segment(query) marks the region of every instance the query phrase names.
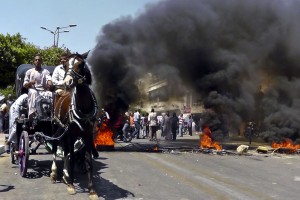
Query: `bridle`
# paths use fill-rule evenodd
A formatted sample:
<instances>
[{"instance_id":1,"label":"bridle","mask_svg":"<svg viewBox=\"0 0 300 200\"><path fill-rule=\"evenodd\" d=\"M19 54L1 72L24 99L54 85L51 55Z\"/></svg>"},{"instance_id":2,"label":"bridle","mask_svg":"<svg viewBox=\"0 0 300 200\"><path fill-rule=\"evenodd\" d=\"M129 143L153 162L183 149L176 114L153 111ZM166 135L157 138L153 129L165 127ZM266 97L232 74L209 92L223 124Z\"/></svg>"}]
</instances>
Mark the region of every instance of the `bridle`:
<instances>
[{"instance_id":1,"label":"bridle","mask_svg":"<svg viewBox=\"0 0 300 200\"><path fill-rule=\"evenodd\" d=\"M84 84L86 81L86 76L87 66L84 60L80 61L83 62L79 65L83 65L83 69L79 69L82 70L83 70L83 74L81 74L75 71L74 68L74 64L78 62L81 62L76 59L77 58L76 56L70 60L72 62L69 62L69 67L65 75L65 76L64 80L67 76L69 76L73 79L69 79L72 81L70 82L68 87L72 87L74 83L75 86L79 84Z\"/></svg>"}]
</instances>

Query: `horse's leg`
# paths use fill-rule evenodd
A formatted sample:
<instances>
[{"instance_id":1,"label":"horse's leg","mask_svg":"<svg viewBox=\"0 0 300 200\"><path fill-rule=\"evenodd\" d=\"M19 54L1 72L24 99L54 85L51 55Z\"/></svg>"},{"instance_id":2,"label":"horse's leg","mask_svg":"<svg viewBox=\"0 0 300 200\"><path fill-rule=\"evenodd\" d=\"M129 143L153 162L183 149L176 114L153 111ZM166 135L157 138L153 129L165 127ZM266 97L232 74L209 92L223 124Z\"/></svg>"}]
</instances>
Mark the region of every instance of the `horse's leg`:
<instances>
[{"instance_id":1,"label":"horse's leg","mask_svg":"<svg viewBox=\"0 0 300 200\"><path fill-rule=\"evenodd\" d=\"M52 146L52 151L53 161L51 169L50 179L52 183L56 183L57 177L57 171L56 158L57 146L57 142L55 141L53 141Z\"/></svg>"},{"instance_id":2,"label":"horse's leg","mask_svg":"<svg viewBox=\"0 0 300 200\"><path fill-rule=\"evenodd\" d=\"M69 173L68 178L69 176L68 182L68 186L67 190L70 195L76 194L76 192L75 187L73 183L74 183L74 151L74 139L72 139L69 135L68 140L68 152L70 157L68 159L68 154L65 155L65 161L68 161L69 165L68 164L68 169L69 169L66 173L69 171Z\"/></svg>"},{"instance_id":3,"label":"horse's leg","mask_svg":"<svg viewBox=\"0 0 300 200\"><path fill-rule=\"evenodd\" d=\"M89 198L92 199L98 199L98 196L94 188L93 181L93 163L92 155L93 145L93 138L91 137L87 139L86 156L86 157L85 161L87 166L86 165L87 170L88 180Z\"/></svg>"},{"instance_id":4,"label":"horse's leg","mask_svg":"<svg viewBox=\"0 0 300 200\"><path fill-rule=\"evenodd\" d=\"M68 154L68 152L65 156L64 154L63 161L64 165L63 170L63 179L64 183L68 185L69 183L69 175L68 171L69 167L69 158L67 154Z\"/></svg>"}]
</instances>

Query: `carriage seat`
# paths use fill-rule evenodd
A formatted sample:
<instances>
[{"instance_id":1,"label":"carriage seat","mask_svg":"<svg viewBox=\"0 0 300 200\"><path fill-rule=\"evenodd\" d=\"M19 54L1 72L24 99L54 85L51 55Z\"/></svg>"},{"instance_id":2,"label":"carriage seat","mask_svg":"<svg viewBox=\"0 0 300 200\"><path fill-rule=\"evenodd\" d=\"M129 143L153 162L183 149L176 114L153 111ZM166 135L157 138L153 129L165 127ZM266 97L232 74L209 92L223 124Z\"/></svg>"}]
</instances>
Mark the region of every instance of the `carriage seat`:
<instances>
[{"instance_id":1,"label":"carriage seat","mask_svg":"<svg viewBox=\"0 0 300 200\"><path fill-rule=\"evenodd\" d=\"M51 120L53 111L53 95L51 96L47 96L39 95L35 100L35 105L37 118L40 120Z\"/></svg>"}]
</instances>

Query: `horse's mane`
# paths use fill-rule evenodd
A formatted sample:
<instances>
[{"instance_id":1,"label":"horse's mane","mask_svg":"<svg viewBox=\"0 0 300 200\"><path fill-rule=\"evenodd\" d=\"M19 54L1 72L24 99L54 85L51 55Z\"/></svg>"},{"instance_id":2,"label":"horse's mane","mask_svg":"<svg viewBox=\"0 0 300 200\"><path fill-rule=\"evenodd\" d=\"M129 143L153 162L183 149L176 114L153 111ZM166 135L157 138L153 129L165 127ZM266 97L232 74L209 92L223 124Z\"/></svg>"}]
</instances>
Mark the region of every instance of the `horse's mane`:
<instances>
[{"instance_id":1,"label":"horse's mane","mask_svg":"<svg viewBox=\"0 0 300 200\"><path fill-rule=\"evenodd\" d=\"M89 85L93 84L92 83L92 75L90 70L86 63L85 62L86 67L85 65L86 75L86 83Z\"/></svg>"}]
</instances>

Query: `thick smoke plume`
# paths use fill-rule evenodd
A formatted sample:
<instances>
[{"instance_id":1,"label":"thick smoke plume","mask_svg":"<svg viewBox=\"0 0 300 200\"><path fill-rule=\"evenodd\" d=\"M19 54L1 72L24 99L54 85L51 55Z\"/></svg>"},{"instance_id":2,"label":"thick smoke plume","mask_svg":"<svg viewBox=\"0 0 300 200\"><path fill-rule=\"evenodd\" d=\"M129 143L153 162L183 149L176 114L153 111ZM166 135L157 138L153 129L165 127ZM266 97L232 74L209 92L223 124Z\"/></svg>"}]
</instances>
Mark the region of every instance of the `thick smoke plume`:
<instances>
[{"instance_id":1,"label":"thick smoke plume","mask_svg":"<svg viewBox=\"0 0 300 200\"><path fill-rule=\"evenodd\" d=\"M288 137L294 139L300 138L300 39L299 14L300 6L299 1L287 0L275 0L269 1L253 0L249 1L231 0L222 1L218 0L167 0L147 6L145 12L135 17L125 17L104 26L101 33L98 37L98 42L94 50L90 54L88 60L91 65L98 99L104 105L113 105L118 110L126 109L131 102L135 101L138 95L138 89L135 82L142 75L150 72L163 73L181 82L201 95L205 106L210 112L203 118L209 123L221 124L221 131L238 131L241 122L250 121L255 121L264 129L263 134L266 141Z\"/></svg>"}]
</instances>

